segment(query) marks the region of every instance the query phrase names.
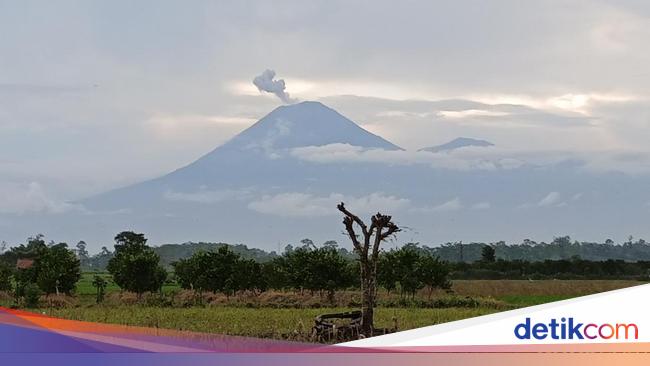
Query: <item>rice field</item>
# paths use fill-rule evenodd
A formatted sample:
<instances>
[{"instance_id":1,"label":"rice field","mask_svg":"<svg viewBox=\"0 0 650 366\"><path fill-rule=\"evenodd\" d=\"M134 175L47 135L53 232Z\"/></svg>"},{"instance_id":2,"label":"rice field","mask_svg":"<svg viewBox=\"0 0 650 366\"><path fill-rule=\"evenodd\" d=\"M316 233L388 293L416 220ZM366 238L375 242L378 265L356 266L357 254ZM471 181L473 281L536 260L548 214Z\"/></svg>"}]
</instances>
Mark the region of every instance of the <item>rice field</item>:
<instances>
[{"instance_id":1,"label":"rice field","mask_svg":"<svg viewBox=\"0 0 650 366\"><path fill-rule=\"evenodd\" d=\"M308 340L315 317L320 314L341 312L354 310L350 308L284 309L263 308L258 309L230 307L182 308L171 308L127 306L109 308L100 307L65 309L43 309L47 315L76 320L171 329L244 336L284 339ZM396 328L403 330L488 314L498 310L485 308L413 309L403 308L378 308L375 313L377 328Z\"/></svg>"},{"instance_id":2,"label":"rice field","mask_svg":"<svg viewBox=\"0 0 650 366\"><path fill-rule=\"evenodd\" d=\"M335 304L328 304L316 294L277 291L228 297L221 294L207 294L199 306L177 300L192 294L171 284L163 289L163 298L169 300L163 304L151 303L161 296L153 293L149 299L137 297L133 294L123 293L112 283L108 288L107 300L99 305L94 303L95 291L91 284L92 275L86 274L79 283L76 296L64 306L48 306L34 310L52 316L76 320L234 335L293 340L309 341L314 318L319 314L343 312L358 309L359 291L341 291L337 293ZM464 280L453 282L453 293L434 292L430 299L425 291L419 293L415 299L402 298L398 293L379 292L379 305L375 314L376 327L404 330L489 314L506 310L643 284L637 281L599 280L552 280L530 281L502 280Z\"/></svg>"}]
</instances>

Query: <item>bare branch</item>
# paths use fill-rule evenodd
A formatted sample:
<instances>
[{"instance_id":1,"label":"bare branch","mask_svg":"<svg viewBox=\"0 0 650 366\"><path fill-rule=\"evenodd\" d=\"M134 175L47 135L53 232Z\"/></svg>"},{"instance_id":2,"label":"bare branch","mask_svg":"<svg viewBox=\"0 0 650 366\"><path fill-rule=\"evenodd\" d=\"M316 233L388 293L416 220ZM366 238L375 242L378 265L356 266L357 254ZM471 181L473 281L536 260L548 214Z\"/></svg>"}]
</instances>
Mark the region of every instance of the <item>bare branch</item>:
<instances>
[{"instance_id":1,"label":"bare branch","mask_svg":"<svg viewBox=\"0 0 650 366\"><path fill-rule=\"evenodd\" d=\"M389 222L387 228L389 229L384 233L382 235L382 241L386 239L392 235L402 230L395 224L391 222Z\"/></svg>"},{"instance_id":2,"label":"bare branch","mask_svg":"<svg viewBox=\"0 0 650 366\"><path fill-rule=\"evenodd\" d=\"M355 223L361 227L364 237L368 237L368 230L366 224L357 216L353 214L345 208L344 203L342 202L337 205L338 210L342 212L347 217L354 221Z\"/></svg>"},{"instance_id":3,"label":"bare branch","mask_svg":"<svg viewBox=\"0 0 650 366\"><path fill-rule=\"evenodd\" d=\"M363 250L356 234L353 227L353 221L350 217L346 216L345 216L343 220L343 223L345 227L346 231L352 242L354 247L359 253L363 253Z\"/></svg>"}]
</instances>

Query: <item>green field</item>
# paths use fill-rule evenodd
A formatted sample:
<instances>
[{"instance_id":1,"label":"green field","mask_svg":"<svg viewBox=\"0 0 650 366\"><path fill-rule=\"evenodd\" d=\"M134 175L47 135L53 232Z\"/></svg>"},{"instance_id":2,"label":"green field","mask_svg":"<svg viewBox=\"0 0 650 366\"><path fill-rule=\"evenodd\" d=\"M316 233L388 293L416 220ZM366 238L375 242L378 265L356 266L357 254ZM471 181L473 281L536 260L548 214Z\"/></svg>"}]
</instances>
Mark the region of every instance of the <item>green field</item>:
<instances>
[{"instance_id":1,"label":"green field","mask_svg":"<svg viewBox=\"0 0 650 366\"><path fill-rule=\"evenodd\" d=\"M48 315L77 320L161 328L246 336L302 340L308 340L315 315L353 310L349 308L289 309L279 309L265 308L259 309L228 307L184 308L171 308L128 306L110 308L100 307L65 309L42 309ZM376 326L382 328L393 328L396 320L398 328L403 330L488 314L497 311L493 309L478 308L470 309L456 308L446 309L378 308L376 312Z\"/></svg>"},{"instance_id":2,"label":"green field","mask_svg":"<svg viewBox=\"0 0 650 366\"><path fill-rule=\"evenodd\" d=\"M311 328L317 315L358 309L359 291L338 291L333 303L325 297L315 294L284 291L270 291L260 294L239 294L234 297L221 294L204 294L200 303L187 303L194 293L174 285L164 285L163 294L149 294L139 297L134 294L120 292L119 288L109 281L105 303L95 305L95 290L92 285L93 273L84 273L74 297L66 297L34 310L52 316L77 320L234 335L310 341ZM642 284L638 281L578 280L511 281L505 280L453 281L453 294L441 291L434 292L430 298L426 292L421 292L414 298L403 297L395 292L389 294L381 290L378 296L379 305L376 311L376 327L403 330L452 321L523 307ZM100 275L111 279L106 273Z\"/></svg>"}]
</instances>

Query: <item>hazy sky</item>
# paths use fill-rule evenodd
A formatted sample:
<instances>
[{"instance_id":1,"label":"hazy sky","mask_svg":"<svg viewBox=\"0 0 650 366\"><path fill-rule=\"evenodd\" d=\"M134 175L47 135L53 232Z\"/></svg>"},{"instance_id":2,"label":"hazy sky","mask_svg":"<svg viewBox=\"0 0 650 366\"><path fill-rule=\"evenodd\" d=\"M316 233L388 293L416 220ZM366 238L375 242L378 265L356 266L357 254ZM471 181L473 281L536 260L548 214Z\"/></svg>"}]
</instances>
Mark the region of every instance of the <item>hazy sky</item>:
<instances>
[{"instance_id":1,"label":"hazy sky","mask_svg":"<svg viewBox=\"0 0 650 366\"><path fill-rule=\"evenodd\" d=\"M650 111L650 5L645 1L504 1L394 2L372 1L206 1L77 1L0 1L0 213L9 214L59 209L64 202L165 173L194 160L248 126L281 103L274 95L260 93L251 80L268 68L286 81L286 92L300 100L319 99L370 130L409 150L434 145L461 136L487 139L502 148L539 154L575 153L599 158L593 164L614 167L625 165L628 174L645 174L648 168Z\"/></svg>"}]
</instances>

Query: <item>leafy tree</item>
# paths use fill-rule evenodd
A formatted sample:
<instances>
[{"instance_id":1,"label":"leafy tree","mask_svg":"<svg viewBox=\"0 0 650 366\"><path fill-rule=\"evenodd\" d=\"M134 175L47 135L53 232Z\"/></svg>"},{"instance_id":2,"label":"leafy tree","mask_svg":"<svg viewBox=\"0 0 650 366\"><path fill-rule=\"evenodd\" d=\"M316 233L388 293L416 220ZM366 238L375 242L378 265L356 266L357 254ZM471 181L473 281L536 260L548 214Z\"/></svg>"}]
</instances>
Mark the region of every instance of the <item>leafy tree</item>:
<instances>
[{"instance_id":1,"label":"leafy tree","mask_svg":"<svg viewBox=\"0 0 650 366\"><path fill-rule=\"evenodd\" d=\"M395 252L397 263L397 276L400 286L402 294L410 294L414 298L416 291L425 286L421 279L419 264L420 264L420 255L417 247L413 244L407 244Z\"/></svg>"},{"instance_id":2,"label":"leafy tree","mask_svg":"<svg viewBox=\"0 0 650 366\"><path fill-rule=\"evenodd\" d=\"M184 288L189 288L200 292L207 291L231 294L245 290L265 290L267 286L266 279L262 277L263 267L252 259L243 259L227 246L223 246L214 251L207 252L203 251L196 253L189 258L180 260L172 264L180 285Z\"/></svg>"},{"instance_id":3,"label":"leafy tree","mask_svg":"<svg viewBox=\"0 0 650 366\"><path fill-rule=\"evenodd\" d=\"M309 256L307 264L308 281L306 287L313 291L327 291L329 298L333 299L335 291L346 287L350 285L352 281L350 274L347 270L347 261L340 254L334 246L325 246L315 249L309 252Z\"/></svg>"},{"instance_id":4,"label":"leafy tree","mask_svg":"<svg viewBox=\"0 0 650 366\"><path fill-rule=\"evenodd\" d=\"M239 291L265 291L267 288L267 281L262 275L262 265L251 259L241 259L241 258L236 261L233 275L232 273L231 288L232 293Z\"/></svg>"},{"instance_id":5,"label":"leafy tree","mask_svg":"<svg viewBox=\"0 0 650 366\"><path fill-rule=\"evenodd\" d=\"M288 277L290 276L286 272L286 266L284 263L286 259L284 256L272 259L270 262L264 263L261 266L262 276L264 277L266 284L269 288L281 290L285 289L290 288Z\"/></svg>"},{"instance_id":6,"label":"leafy tree","mask_svg":"<svg viewBox=\"0 0 650 366\"><path fill-rule=\"evenodd\" d=\"M167 274L163 267L159 264L160 260L158 255L150 247L146 245L147 240L143 234L135 233L131 231L126 231L118 234L115 238L115 249L114 256L108 262L107 269L112 276L114 281L120 288L140 294L149 291L159 291L165 281Z\"/></svg>"},{"instance_id":7,"label":"leafy tree","mask_svg":"<svg viewBox=\"0 0 650 366\"><path fill-rule=\"evenodd\" d=\"M390 250L392 251L385 252L380 255L378 266L378 284L386 289L389 295L391 291L395 290L399 281L399 262L396 254L394 250Z\"/></svg>"},{"instance_id":8,"label":"leafy tree","mask_svg":"<svg viewBox=\"0 0 650 366\"><path fill-rule=\"evenodd\" d=\"M73 292L77 283L81 276L79 259L77 259L73 251L69 250L66 243L59 243L49 247L35 260L36 274L36 282L41 290L47 294L55 293L58 294L61 292L68 294Z\"/></svg>"},{"instance_id":9,"label":"leafy tree","mask_svg":"<svg viewBox=\"0 0 650 366\"><path fill-rule=\"evenodd\" d=\"M108 283L104 278L98 275L95 275L93 279L92 285L96 288L96 301L98 304L104 301L105 289Z\"/></svg>"},{"instance_id":10,"label":"leafy tree","mask_svg":"<svg viewBox=\"0 0 650 366\"><path fill-rule=\"evenodd\" d=\"M43 235L39 235L29 238L27 244L18 246L11 249L11 254L17 260L21 260L25 262L24 266L17 269L14 274L16 285L16 294L19 296L25 296L25 287L29 284L36 285L46 294L63 292L69 294L74 290L76 283L80 277L80 273L79 262L73 251L69 250L66 243L46 245Z\"/></svg>"},{"instance_id":11,"label":"leafy tree","mask_svg":"<svg viewBox=\"0 0 650 366\"><path fill-rule=\"evenodd\" d=\"M83 267L87 266L90 258L89 252L87 250L87 245L84 240L80 241L76 244L76 253L82 267Z\"/></svg>"},{"instance_id":12,"label":"leafy tree","mask_svg":"<svg viewBox=\"0 0 650 366\"><path fill-rule=\"evenodd\" d=\"M493 246L489 245L485 245L482 249L481 256L483 262L488 263L492 263L496 261L496 254L495 249Z\"/></svg>"},{"instance_id":13,"label":"leafy tree","mask_svg":"<svg viewBox=\"0 0 650 366\"><path fill-rule=\"evenodd\" d=\"M28 283L23 286L23 295L25 307L30 308L37 308L39 305L39 300L42 293L40 289L36 284L32 283Z\"/></svg>"},{"instance_id":14,"label":"leafy tree","mask_svg":"<svg viewBox=\"0 0 650 366\"><path fill-rule=\"evenodd\" d=\"M446 263L440 261L438 257L427 254L420 256L418 263L418 273L421 281L428 290L428 298L431 299L432 291L436 288L447 289L451 288L451 282L449 279L449 275L450 271Z\"/></svg>"},{"instance_id":15,"label":"leafy tree","mask_svg":"<svg viewBox=\"0 0 650 366\"><path fill-rule=\"evenodd\" d=\"M9 292L13 290L12 280L13 276L13 272L10 266L4 262L0 262L0 291L4 291Z\"/></svg>"}]
</instances>

